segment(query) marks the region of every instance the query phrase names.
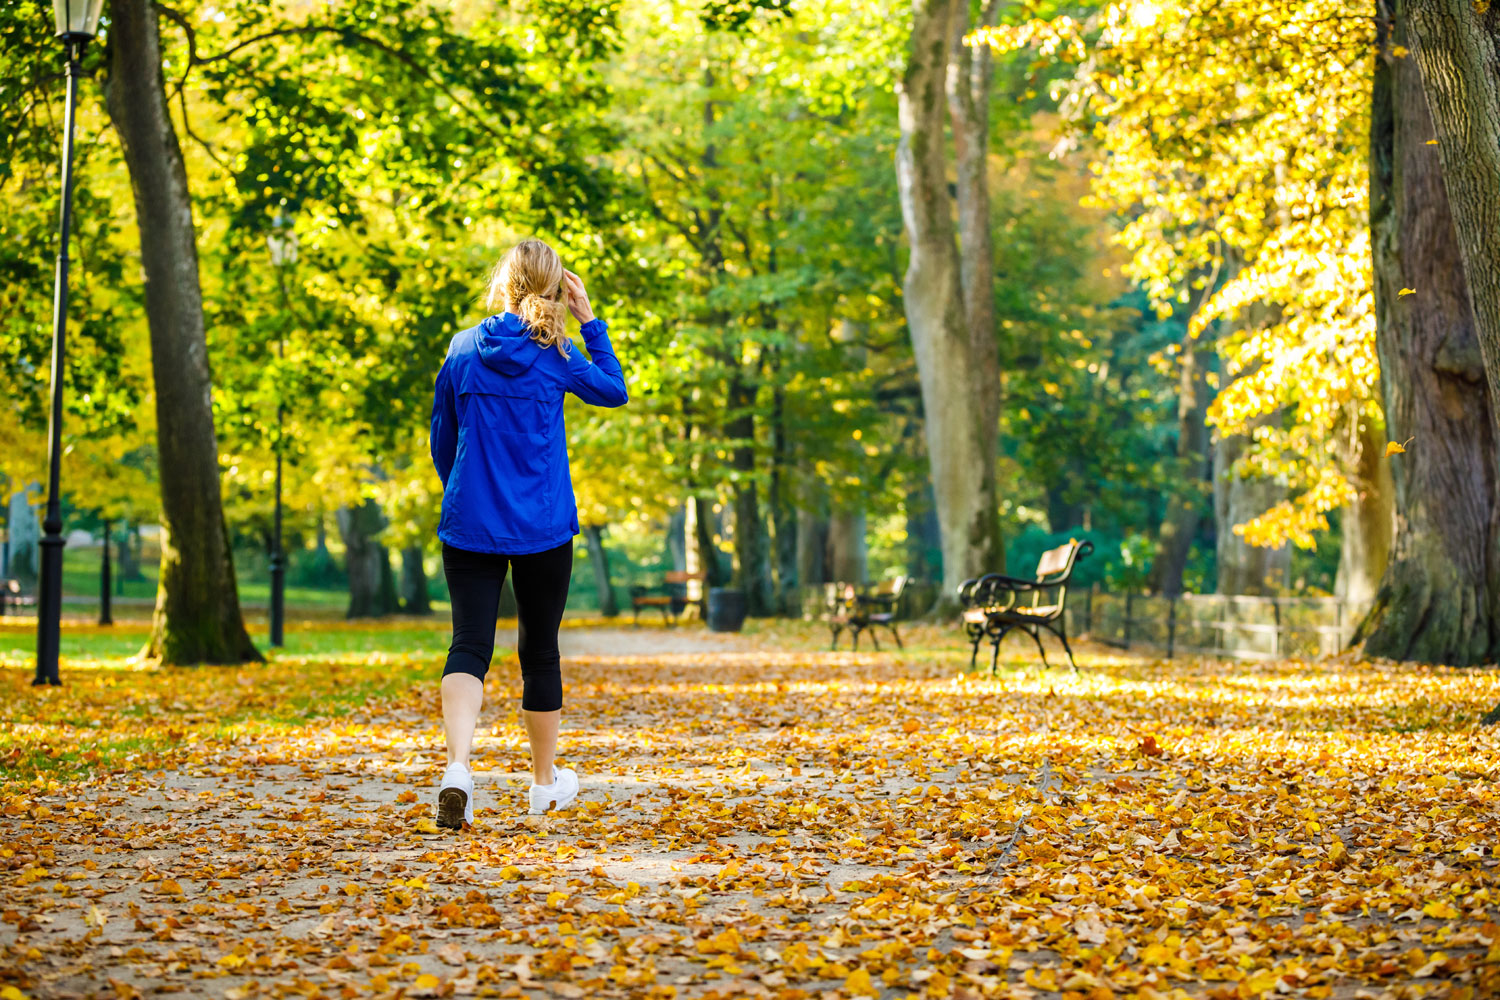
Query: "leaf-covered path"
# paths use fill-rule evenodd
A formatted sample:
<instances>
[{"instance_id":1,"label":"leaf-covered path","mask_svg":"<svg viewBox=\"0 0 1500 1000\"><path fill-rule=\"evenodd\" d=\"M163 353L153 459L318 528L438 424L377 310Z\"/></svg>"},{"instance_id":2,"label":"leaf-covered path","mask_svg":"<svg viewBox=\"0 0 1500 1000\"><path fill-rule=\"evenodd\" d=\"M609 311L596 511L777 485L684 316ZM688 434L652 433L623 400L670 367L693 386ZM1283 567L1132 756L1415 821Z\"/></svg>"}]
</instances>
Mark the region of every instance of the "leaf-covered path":
<instances>
[{"instance_id":1,"label":"leaf-covered path","mask_svg":"<svg viewBox=\"0 0 1500 1000\"><path fill-rule=\"evenodd\" d=\"M1239 665L1086 656L1081 676L1012 669L996 680L966 675L951 636L931 632L913 653L826 653L806 629L729 640L694 631L567 629L565 761L579 769L585 792L575 810L541 819L522 816L527 765L514 707L514 660L498 659L477 760L478 812L473 830L440 834L430 822L441 759L435 657L305 660L242 670L176 672L74 670L63 692L31 692L14 661L4 672L12 774L32 741L163 740L94 769L9 780L0 829L0 996L558 996L1219 997L1500 996L1498 737L1474 720L1500 697L1495 671L1440 671L1359 663ZM383 682L347 715L275 712L298 691L336 690L373 671ZM259 721L227 724L247 699L260 705Z\"/></svg>"}]
</instances>

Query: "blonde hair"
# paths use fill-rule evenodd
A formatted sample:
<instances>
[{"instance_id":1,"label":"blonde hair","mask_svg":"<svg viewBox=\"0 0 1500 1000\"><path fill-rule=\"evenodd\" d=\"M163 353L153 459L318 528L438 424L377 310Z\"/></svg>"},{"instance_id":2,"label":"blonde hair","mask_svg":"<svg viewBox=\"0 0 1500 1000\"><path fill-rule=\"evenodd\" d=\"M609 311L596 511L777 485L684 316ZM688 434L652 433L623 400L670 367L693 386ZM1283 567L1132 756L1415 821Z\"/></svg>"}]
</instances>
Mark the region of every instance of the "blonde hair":
<instances>
[{"instance_id":1,"label":"blonde hair","mask_svg":"<svg viewBox=\"0 0 1500 1000\"><path fill-rule=\"evenodd\" d=\"M556 346L565 356L571 344L566 332L567 307L564 286L564 268L556 251L542 240L532 238L521 241L504 255L491 273L484 305L493 311L501 307L519 317L530 331L532 338L544 347Z\"/></svg>"}]
</instances>

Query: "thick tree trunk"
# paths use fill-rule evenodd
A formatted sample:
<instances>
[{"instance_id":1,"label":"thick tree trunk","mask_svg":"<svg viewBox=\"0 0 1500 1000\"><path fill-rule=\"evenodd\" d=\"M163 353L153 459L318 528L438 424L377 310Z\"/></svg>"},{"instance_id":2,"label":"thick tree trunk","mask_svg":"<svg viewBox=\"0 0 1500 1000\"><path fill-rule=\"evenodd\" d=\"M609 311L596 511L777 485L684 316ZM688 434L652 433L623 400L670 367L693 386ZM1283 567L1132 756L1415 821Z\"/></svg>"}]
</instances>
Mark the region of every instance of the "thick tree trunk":
<instances>
[{"instance_id":1,"label":"thick tree trunk","mask_svg":"<svg viewBox=\"0 0 1500 1000\"><path fill-rule=\"evenodd\" d=\"M735 378L730 388L730 407L739 414L726 427L729 436L736 441L732 461L738 476L734 489L734 585L745 594L747 613L751 616L762 617L773 613L773 590L770 575L769 542L760 508L759 491L754 479L755 465L754 441L756 432L754 415L749 411L755 402L755 389Z\"/></svg>"},{"instance_id":2,"label":"thick tree trunk","mask_svg":"<svg viewBox=\"0 0 1500 1000\"><path fill-rule=\"evenodd\" d=\"M1374 600L1388 560L1394 528L1394 488L1385 451L1384 428L1378 421L1356 414L1350 417L1356 424L1343 432L1342 462L1357 496L1342 511L1340 561L1334 594L1356 608L1367 608Z\"/></svg>"},{"instance_id":3,"label":"thick tree trunk","mask_svg":"<svg viewBox=\"0 0 1500 1000\"><path fill-rule=\"evenodd\" d=\"M1212 393L1207 380L1210 357L1207 346L1195 338L1183 342L1179 381L1177 452L1180 482L1171 495L1159 530L1157 547L1148 578L1148 586L1155 593L1173 596L1181 594L1183 573L1204 516L1205 481L1211 473L1209 430L1206 417Z\"/></svg>"},{"instance_id":4,"label":"thick tree trunk","mask_svg":"<svg viewBox=\"0 0 1500 1000\"><path fill-rule=\"evenodd\" d=\"M1214 506L1217 541L1217 593L1229 595L1276 595L1284 592L1289 581L1291 547L1286 543L1276 549L1249 545L1233 528L1262 514L1287 497L1286 487L1272 480L1246 477L1235 469L1250 440L1241 434L1217 440L1213 448L1214 486Z\"/></svg>"},{"instance_id":5,"label":"thick tree trunk","mask_svg":"<svg viewBox=\"0 0 1500 1000\"><path fill-rule=\"evenodd\" d=\"M359 507L341 508L336 518L346 547L346 565L350 597L346 615L347 619L377 617L395 613L398 608L387 548L377 540L387 521L378 503L367 499Z\"/></svg>"},{"instance_id":6,"label":"thick tree trunk","mask_svg":"<svg viewBox=\"0 0 1500 1000\"><path fill-rule=\"evenodd\" d=\"M798 514L797 555L797 574L802 586L806 587L824 584L831 581L827 566L829 523L825 515L817 511L800 510Z\"/></svg>"},{"instance_id":7,"label":"thick tree trunk","mask_svg":"<svg viewBox=\"0 0 1500 1000\"><path fill-rule=\"evenodd\" d=\"M594 575L598 596L599 609L601 617L616 617L620 613L610 577L608 555L603 544L603 525L584 525L583 529L591 567Z\"/></svg>"},{"instance_id":8,"label":"thick tree trunk","mask_svg":"<svg viewBox=\"0 0 1500 1000\"><path fill-rule=\"evenodd\" d=\"M1374 605L1355 637L1371 656L1463 665L1494 661L1500 645L1500 519L1496 439L1475 322L1437 150L1418 68L1409 58L1376 59L1372 114L1370 203L1378 348L1387 432L1392 441L1411 442L1406 452L1390 459L1395 491L1395 531L1389 561ZM1393 44L1407 44L1399 6Z\"/></svg>"},{"instance_id":9,"label":"thick tree trunk","mask_svg":"<svg viewBox=\"0 0 1500 1000\"><path fill-rule=\"evenodd\" d=\"M1407 0L1398 7L1404 14L1435 130L1444 181L1475 317L1477 335L1491 400L1500 401L1500 5L1466 0ZM1500 410L1492 406L1492 414L1500 420Z\"/></svg>"},{"instance_id":10,"label":"thick tree trunk","mask_svg":"<svg viewBox=\"0 0 1500 1000\"><path fill-rule=\"evenodd\" d=\"M943 546L944 580L937 611L946 611L955 603L957 586L965 577L1003 568L995 469L997 425L989 418L998 388L998 366L993 352L975 348L981 338L994 338L994 329L973 331L967 320L961 278L963 270L955 240L944 149L944 108L951 38L960 4L957 0L916 0L908 63L897 95L901 134L896 160L898 188L910 251L903 287L906 315L920 375L928 452Z\"/></svg>"},{"instance_id":11,"label":"thick tree trunk","mask_svg":"<svg viewBox=\"0 0 1500 1000\"><path fill-rule=\"evenodd\" d=\"M988 177L990 126L989 98L993 73L992 47L988 45L966 46L963 39L970 33L969 4L964 0L953 6L949 39L949 63L945 83L955 154L960 280L971 355L971 371L975 381L972 398L981 427L996 428L999 414L999 356L995 309L994 285L995 265ZM994 26L1001 6L999 0L983 0L977 28Z\"/></svg>"},{"instance_id":12,"label":"thick tree trunk","mask_svg":"<svg viewBox=\"0 0 1500 1000\"><path fill-rule=\"evenodd\" d=\"M836 510L828 522L828 549L827 564L832 580L843 583L865 584L868 580L868 552L866 532L867 523L865 509Z\"/></svg>"},{"instance_id":13,"label":"thick tree trunk","mask_svg":"<svg viewBox=\"0 0 1500 1000\"><path fill-rule=\"evenodd\" d=\"M428 591L428 583L424 563L424 554L421 546L406 546L401 550L402 562L401 587L402 611L407 614L422 616L430 615L432 611Z\"/></svg>"},{"instance_id":14,"label":"thick tree trunk","mask_svg":"<svg viewBox=\"0 0 1500 1000\"><path fill-rule=\"evenodd\" d=\"M156 403L163 537L157 602L146 655L166 663L233 663L261 659L244 628L222 503L192 209L183 159L164 95L156 7L150 0L113 0L108 43L112 55L107 100L109 115L120 138L133 190L141 247Z\"/></svg>"}]
</instances>

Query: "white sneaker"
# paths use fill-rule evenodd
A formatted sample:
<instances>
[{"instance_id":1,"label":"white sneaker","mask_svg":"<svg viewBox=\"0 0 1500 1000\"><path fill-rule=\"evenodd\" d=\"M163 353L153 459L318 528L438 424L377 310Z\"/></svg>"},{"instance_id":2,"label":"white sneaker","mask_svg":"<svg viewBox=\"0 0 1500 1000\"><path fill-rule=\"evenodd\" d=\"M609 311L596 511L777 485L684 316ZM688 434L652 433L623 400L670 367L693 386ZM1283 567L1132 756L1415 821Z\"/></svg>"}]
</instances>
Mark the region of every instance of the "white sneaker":
<instances>
[{"instance_id":1,"label":"white sneaker","mask_svg":"<svg viewBox=\"0 0 1500 1000\"><path fill-rule=\"evenodd\" d=\"M438 801L437 826L455 830L461 829L465 823L473 824L473 779L469 768L461 763L455 762L448 765L441 780Z\"/></svg>"},{"instance_id":2,"label":"white sneaker","mask_svg":"<svg viewBox=\"0 0 1500 1000\"><path fill-rule=\"evenodd\" d=\"M542 815L550 809L565 809L574 802L579 792L579 784L576 772L571 769L554 767L553 782L549 785L532 785L529 792L530 808L530 815Z\"/></svg>"}]
</instances>

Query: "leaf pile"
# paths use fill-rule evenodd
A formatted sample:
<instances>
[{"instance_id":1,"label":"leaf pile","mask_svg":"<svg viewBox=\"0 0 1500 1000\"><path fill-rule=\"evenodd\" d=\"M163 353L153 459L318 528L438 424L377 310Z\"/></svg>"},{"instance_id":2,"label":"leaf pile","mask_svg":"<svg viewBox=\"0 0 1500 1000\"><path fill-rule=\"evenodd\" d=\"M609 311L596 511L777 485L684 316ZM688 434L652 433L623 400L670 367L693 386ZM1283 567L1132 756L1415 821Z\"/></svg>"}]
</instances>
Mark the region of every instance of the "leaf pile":
<instances>
[{"instance_id":1,"label":"leaf pile","mask_svg":"<svg viewBox=\"0 0 1500 1000\"><path fill-rule=\"evenodd\" d=\"M376 996L1104 998L1448 997L1478 1000L1500 994L1496 848L1500 738L1473 720L1500 697L1498 675L1367 663L1162 663L1089 655L1079 677L1010 669L995 680L959 672L966 659L952 643L900 653L827 653L783 629L775 645L678 632L590 630L567 634L564 758L582 773L585 793L573 810L540 819L523 816L528 757L514 714L519 685L513 658L497 658L476 758L479 807L473 829L446 835L433 826L433 784L442 766L436 651L287 658L257 669L188 671L74 670L62 691L32 691L20 669L4 669L7 789L0 799L0 996ZM152 749L49 772L28 763L41 742L82 752L95 740L146 740Z\"/></svg>"}]
</instances>

